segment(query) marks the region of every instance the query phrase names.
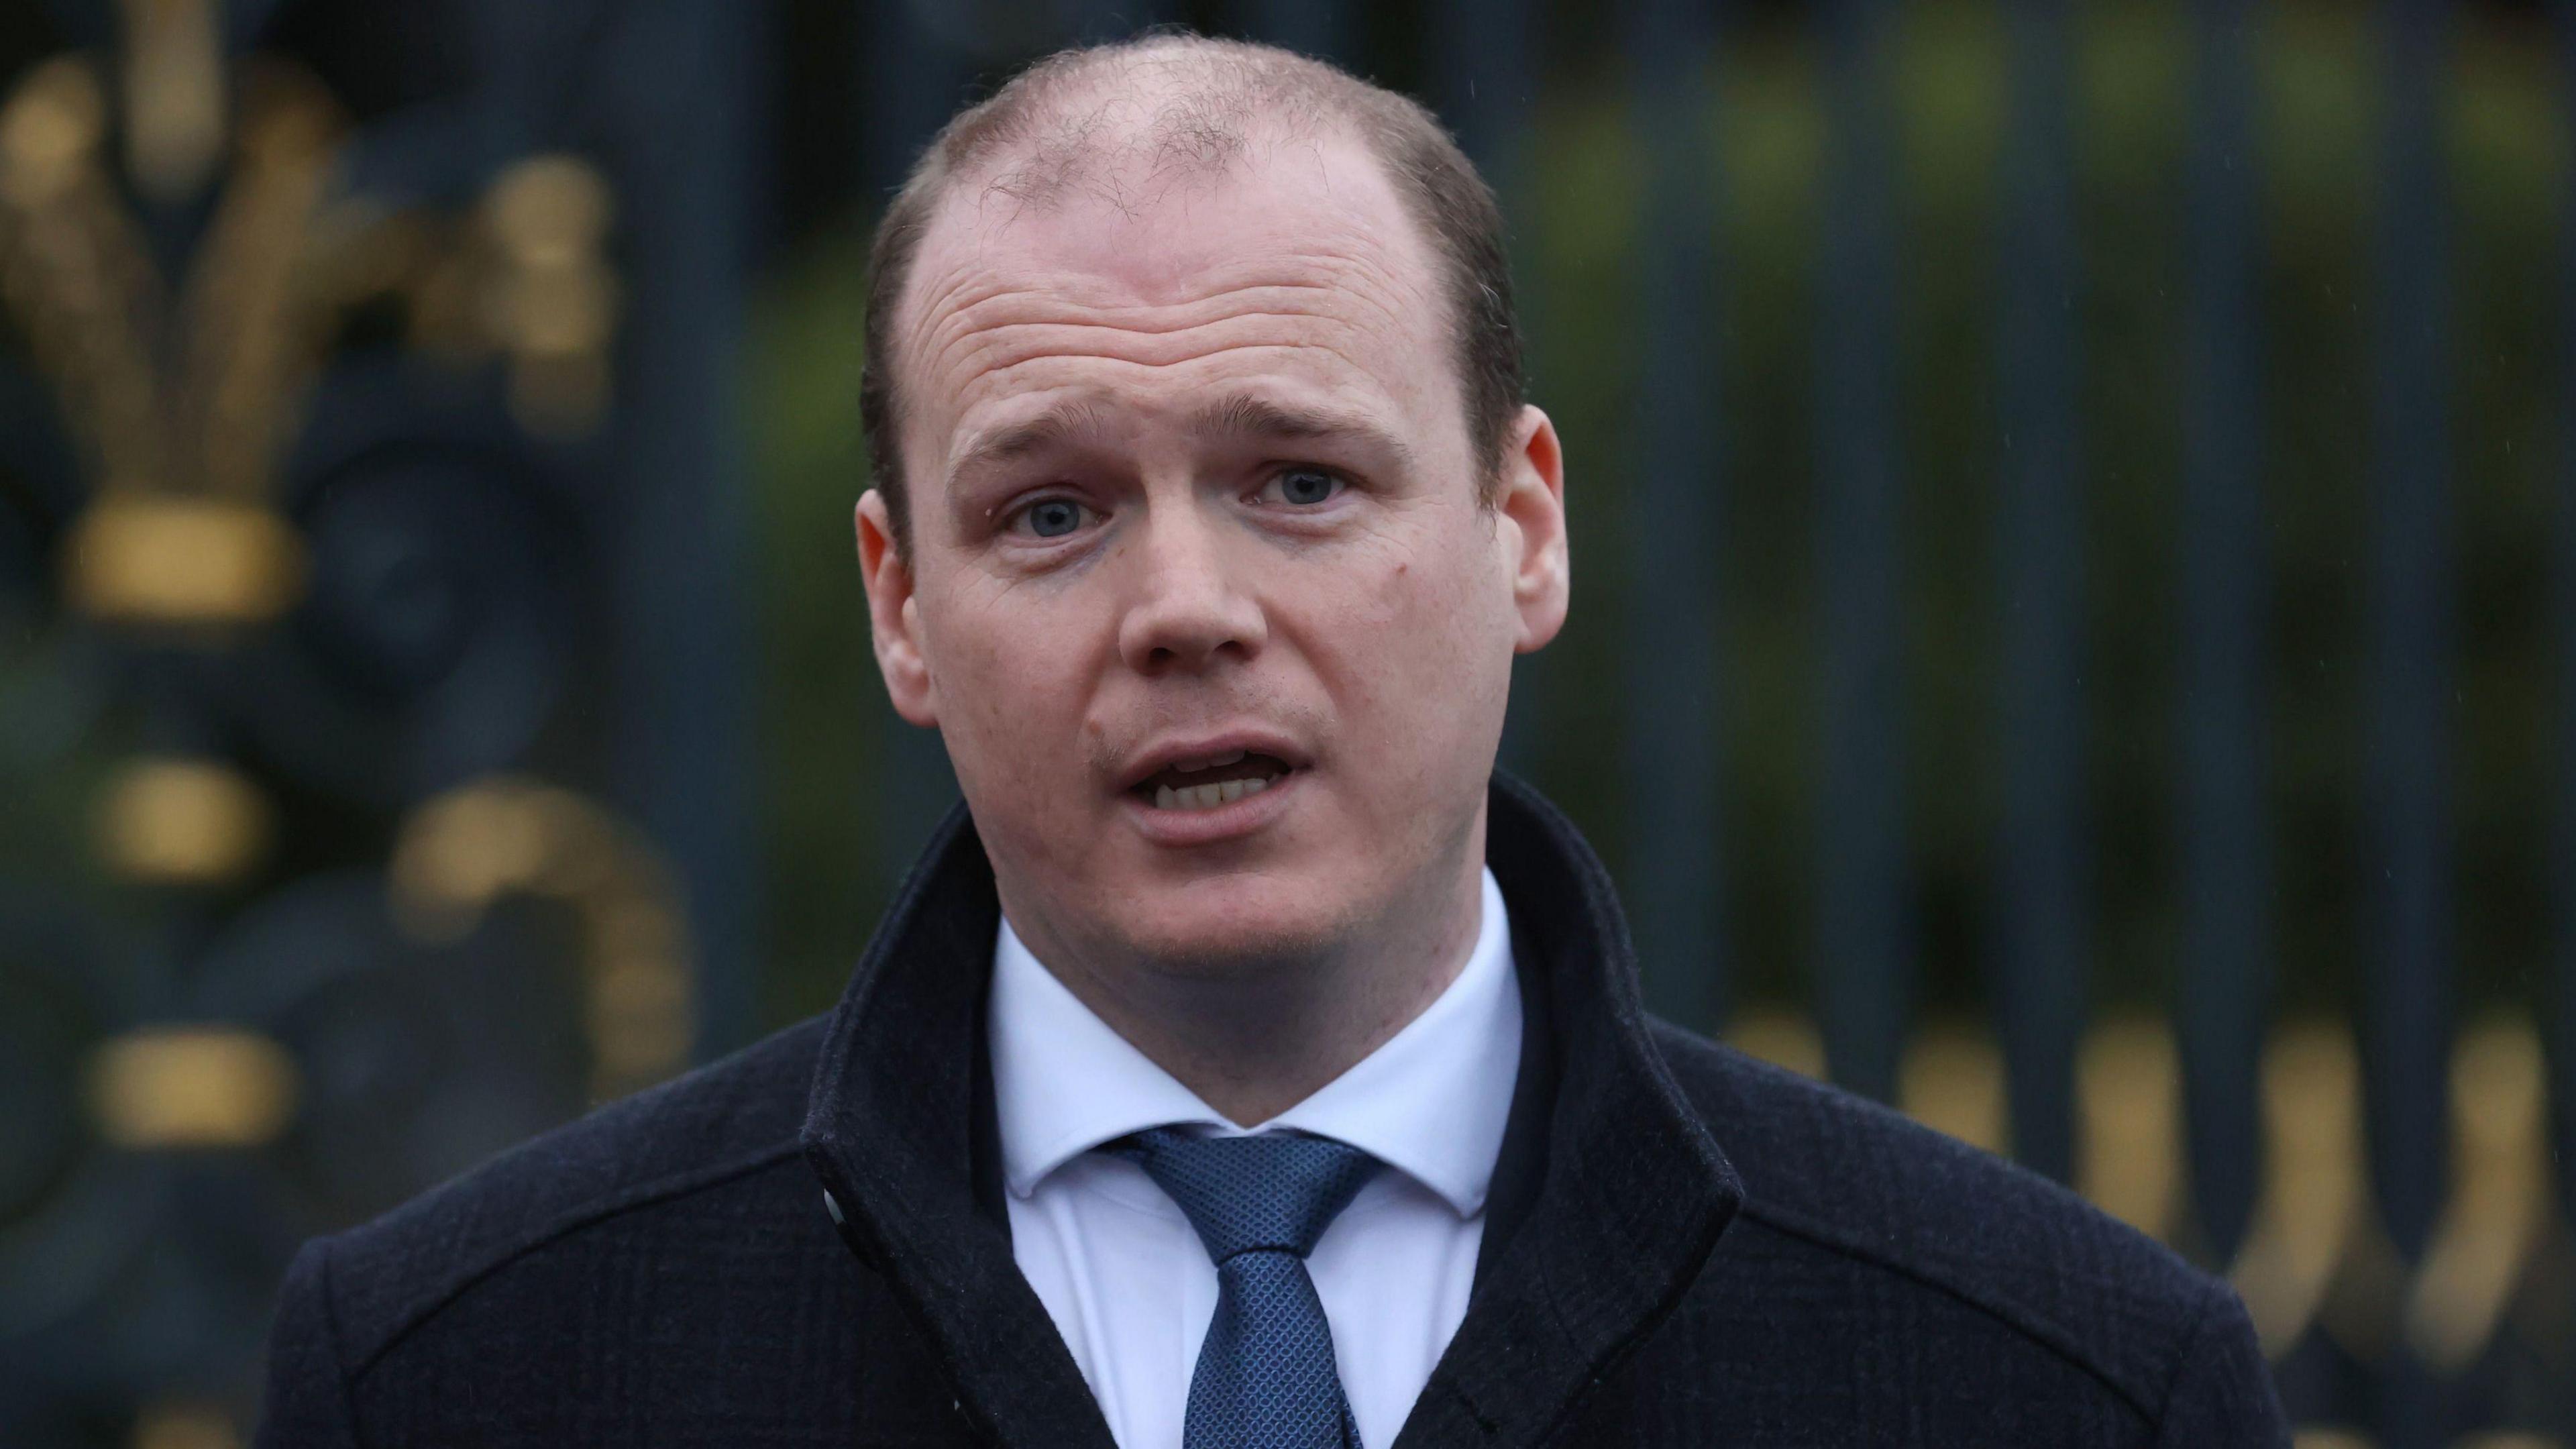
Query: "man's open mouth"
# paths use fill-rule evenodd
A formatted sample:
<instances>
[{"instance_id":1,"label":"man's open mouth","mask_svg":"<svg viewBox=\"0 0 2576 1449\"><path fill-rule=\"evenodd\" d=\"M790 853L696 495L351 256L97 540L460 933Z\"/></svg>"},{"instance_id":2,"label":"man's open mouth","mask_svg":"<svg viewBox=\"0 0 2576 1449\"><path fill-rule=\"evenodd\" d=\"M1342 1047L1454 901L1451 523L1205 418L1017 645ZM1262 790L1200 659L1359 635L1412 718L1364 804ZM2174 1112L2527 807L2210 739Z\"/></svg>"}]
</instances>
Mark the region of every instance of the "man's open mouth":
<instances>
[{"instance_id":1,"label":"man's open mouth","mask_svg":"<svg viewBox=\"0 0 2576 1449\"><path fill-rule=\"evenodd\" d=\"M1180 761L1155 772L1133 788L1158 810L1206 810L1226 804L1263 790L1290 772L1291 767L1277 757L1237 749L1208 759Z\"/></svg>"}]
</instances>

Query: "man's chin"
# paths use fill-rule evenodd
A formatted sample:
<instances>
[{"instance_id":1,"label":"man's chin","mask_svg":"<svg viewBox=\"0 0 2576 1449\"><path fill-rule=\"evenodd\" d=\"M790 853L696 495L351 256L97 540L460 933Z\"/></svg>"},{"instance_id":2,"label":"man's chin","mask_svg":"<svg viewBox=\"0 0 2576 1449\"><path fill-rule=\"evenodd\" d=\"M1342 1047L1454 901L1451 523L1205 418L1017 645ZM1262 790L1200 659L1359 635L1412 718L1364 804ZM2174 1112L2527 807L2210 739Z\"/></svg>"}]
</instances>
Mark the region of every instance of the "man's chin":
<instances>
[{"instance_id":1,"label":"man's chin","mask_svg":"<svg viewBox=\"0 0 2576 1449\"><path fill-rule=\"evenodd\" d=\"M1219 884L1185 889L1178 900L1148 900L1135 915L1106 925L1130 959L1159 975L1210 980L1247 980L1298 970L1334 953L1347 940L1352 927L1351 912L1320 909L1315 896L1283 891L1229 891Z\"/></svg>"}]
</instances>

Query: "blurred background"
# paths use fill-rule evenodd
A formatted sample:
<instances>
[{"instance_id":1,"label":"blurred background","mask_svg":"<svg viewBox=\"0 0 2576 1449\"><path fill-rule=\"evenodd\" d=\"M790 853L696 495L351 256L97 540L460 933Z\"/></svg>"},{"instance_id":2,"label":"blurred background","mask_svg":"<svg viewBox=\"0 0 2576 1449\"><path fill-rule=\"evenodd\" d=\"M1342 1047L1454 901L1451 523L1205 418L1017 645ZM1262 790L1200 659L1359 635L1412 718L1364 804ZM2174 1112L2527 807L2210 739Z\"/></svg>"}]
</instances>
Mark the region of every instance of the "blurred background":
<instances>
[{"instance_id":1,"label":"blurred background","mask_svg":"<svg viewBox=\"0 0 2576 1449\"><path fill-rule=\"evenodd\" d=\"M1591 834L1624 888L1657 1010L1868 1093L2062 1180L2238 1284L2308 1448L2576 1445L2576 297L2576 5L2461 1L1779 0L772 0L0 0L0 1445L225 1449L247 1435L271 1293L298 1240L366 1217L544 1127L831 1005L902 868L955 793L936 740L895 723L872 669L848 524L865 472L857 406L866 229L927 134L1031 55L1160 20L1277 39L1434 104L1506 197L1537 398L1567 438L1578 586L1572 626L1520 674L1505 752Z\"/></svg>"}]
</instances>

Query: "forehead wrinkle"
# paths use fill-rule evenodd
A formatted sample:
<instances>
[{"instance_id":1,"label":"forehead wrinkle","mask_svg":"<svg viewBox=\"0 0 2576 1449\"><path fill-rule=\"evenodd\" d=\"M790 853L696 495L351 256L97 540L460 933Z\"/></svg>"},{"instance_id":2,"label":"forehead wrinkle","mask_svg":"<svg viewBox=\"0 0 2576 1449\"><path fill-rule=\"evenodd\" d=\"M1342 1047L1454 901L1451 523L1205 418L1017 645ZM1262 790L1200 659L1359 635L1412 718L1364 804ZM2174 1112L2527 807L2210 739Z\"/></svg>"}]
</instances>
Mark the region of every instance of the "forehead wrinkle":
<instances>
[{"instance_id":1,"label":"forehead wrinkle","mask_svg":"<svg viewBox=\"0 0 2576 1449\"><path fill-rule=\"evenodd\" d=\"M993 293L950 314L962 336L1013 326L1052 325L1111 328L1147 336L1174 333L1236 317L1328 318L1334 314L1329 306L1299 306L1314 293L1339 293L1330 286L1298 287L1264 285L1243 288L1174 304L1070 306L1079 316L1066 316L1067 304L1060 297L1029 288Z\"/></svg>"},{"instance_id":2,"label":"forehead wrinkle","mask_svg":"<svg viewBox=\"0 0 2576 1449\"><path fill-rule=\"evenodd\" d=\"M1109 240L1074 226L1071 237L1053 232L1030 233L1036 222L989 227L956 239L961 253L947 270L967 274L1037 273L1058 284L1077 284L1092 292L1133 296L1139 305L1175 304L1257 286L1329 287L1344 276L1373 276L1395 283L1415 261L1432 266L1362 226L1341 223L1313 227L1303 236L1282 235L1284 228L1216 239L1200 235L1195 256L1181 246L1197 219L1188 205L1174 203L1164 225L1152 227L1124 219L1108 228Z\"/></svg>"},{"instance_id":3,"label":"forehead wrinkle","mask_svg":"<svg viewBox=\"0 0 2576 1449\"><path fill-rule=\"evenodd\" d=\"M1301 314L1259 312L1235 314L1208 322L1160 330L1141 330L1108 324L1061 322L1015 323L984 329L964 339L970 358L1007 357L1002 367L1051 356L1073 356L1130 362L1147 366L1175 365L1237 346L1220 339L1192 348L1187 335L1212 329L1258 330L1257 324L1292 319L1352 330L1345 324ZM1087 336L1101 338L1101 346L1062 345ZM1317 342L1301 340L1271 345L1318 346ZM1130 340L1139 345L1117 347L1119 340Z\"/></svg>"},{"instance_id":4,"label":"forehead wrinkle","mask_svg":"<svg viewBox=\"0 0 2576 1449\"><path fill-rule=\"evenodd\" d=\"M1220 337L1192 346L1175 346L1148 357L1126 356L1048 345L1036 337L1008 350L1000 338L979 338L961 370L971 369L956 389L960 416L994 391L1004 387L1022 370L1061 362L1132 369L1149 375L1227 354L1284 353L1293 356L1328 356L1350 375L1377 380L1372 370L1343 340L1352 329L1343 326L1332 335L1286 340L1268 336L1242 340Z\"/></svg>"},{"instance_id":5,"label":"forehead wrinkle","mask_svg":"<svg viewBox=\"0 0 2576 1449\"><path fill-rule=\"evenodd\" d=\"M953 375L965 361L1003 348L1004 340L1034 332L1094 333L1107 337L1170 337L1205 327L1273 320L1311 322L1342 331L1362 330L1362 322L1329 306L1287 306L1308 296L1345 298L1358 303L1394 336L1401 336L1406 318L1395 299L1379 295L1379 287L1339 285L1335 282L1265 280L1168 304L1086 305L1055 290L996 283L938 317L925 319L933 334L925 371L932 376ZM1352 280L1375 282L1367 268L1352 268ZM1069 307L1090 314L1077 319L1061 316ZM962 281L950 293L965 291Z\"/></svg>"},{"instance_id":6,"label":"forehead wrinkle","mask_svg":"<svg viewBox=\"0 0 2576 1449\"><path fill-rule=\"evenodd\" d=\"M1081 285L1081 277L1066 278L1073 286L1011 280L989 267L966 266L939 280L942 290L917 308L909 331L917 349L926 342L930 350L924 361L933 374L945 368L959 344L995 326L1053 320L1069 308L1101 320L1093 325L1124 326L1139 332L1178 331L1199 322L1186 316L1162 326L1152 325L1157 313L1222 310L1229 297L1292 304L1303 294L1343 291L1331 283L1272 276L1219 287L1175 303L1120 303L1084 300L1078 292L1098 289ZM1280 315L1309 315L1308 310L1284 305Z\"/></svg>"},{"instance_id":7,"label":"forehead wrinkle","mask_svg":"<svg viewBox=\"0 0 2576 1449\"><path fill-rule=\"evenodd\" d=\"M962 410L1000 377L1025 364L1061 359L1127 363L1152 368L1175 366L1222 352L1258 345L1265 323L1291 319L1301 322L1327 321L1300 314L1237 314L1188 327L1146 333L1104 324L1051 321L1001 324L958 335L943 344L933 376L954 381L950 393ZM1213 341L1192 342L1188 334L1218 329ZM1277 345L1316 347L1327 345L1321 337ZM1256 341L1241 338L1244 332L1254 332ZM1350 355L1333 347L1337 356Z\"/></svg>"},{"instance_id":8,"label":"forehead wrinkle","mask_svg":"<svg viewBox=\"0 0 2576 1449\"><path fill-rule=\"evenodd\" d=\"M1354 296L1350 290L1324 283L1293 286L1261 286L1204 298L1176 306L1083 308L1041 288L998 291L938 319L925 360L924 377L956 377L960 372L987 372L996 353L1015 363L1050 349L1122 353L1165 361L1179 361L1200 354L1168 344L1193 332L1213 328L1233 332L1260 328L1265 322L1316 327L1332 335L1366 331L1363 322L1332 306L1286 306L1311 298ZM1067 340L1086 337L1095 340L1089 344ZM1071 309L1086 315L1064 316Z\"/></svg>"},{"instance_id":9,"label":"forehead wrinkle","mask_svg":"<svg viewBox=\"0 0 2576 1449\"><path fill-rule=\"evenodd\" d=\"M1216 348L1200 354L1166 363L1143 363L1120 359L1081 359L1088 365L1113 367L1121 370L1151 375L1222 353L1247 354L1282 352L1303 356L1323 351L1346 363L1347 357L1336 349L1311 345L1266 343ZM1024 369L1040 367L1059 360L1054 354L1024 359L978 377L977 384L999 386ZM960 412L960 419L978 403L970 401Z\"/></svg>"},{"instance_id":10,"label":"forehead wrinkle","mask_svg":"<svg viewBox=\"0 0 2576 1449\"><path fill-rule=\"evenodd\" d=\"M1003 288L959 307L960 318L975 326L975 314L987 311L1010 313L1019 305L1035 310L1070 306L1108 323L1144 330L1175 330L1190 325L1194 313L1222 314L1230 308L1259 310L1255 303L1272 303L1283 313L1332 316L1334 299L1345 299L1364 307L1403 332L1409 306L1423 301L1417 289L1402 288L1385 268L1329 254L1300 254L1280 260L1307 268L1307 277L1295 278L1258 273L1238 278L1219 278L1189 292L1148 300L1092 301L1076 295L1039 288ZM1176 314L1174 321L1157 327L1157 314ZM1407 291L1417 292L1409 304L1397 295Z\"/></svg>"}]
</instances>

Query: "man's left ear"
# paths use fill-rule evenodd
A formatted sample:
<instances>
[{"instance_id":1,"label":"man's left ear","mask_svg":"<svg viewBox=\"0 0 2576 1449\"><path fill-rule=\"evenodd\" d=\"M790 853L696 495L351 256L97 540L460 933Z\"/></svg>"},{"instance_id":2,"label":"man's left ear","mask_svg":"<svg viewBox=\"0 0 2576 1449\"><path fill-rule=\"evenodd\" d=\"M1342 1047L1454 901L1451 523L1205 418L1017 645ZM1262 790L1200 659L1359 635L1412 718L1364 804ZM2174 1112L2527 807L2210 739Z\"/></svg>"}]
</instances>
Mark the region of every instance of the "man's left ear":
<instances>
[{"instance_id":1,"label":"man's left ear","mask_svg":"<svg viewBox=\"0 0 2576 1449\"><path fill-rule=\"evenodd\" d=\"M1546 414L1534 405L1523 405L1508 435L1500 463L1495 509L1504 527L1500 532L1513 573L1513 598L1520 622L1515 652L1532 653L1548 644L1562 628L1569 606L1570 564L1563 493L1563 462L1559 438Z\"/></svg>"}]
</instances>

